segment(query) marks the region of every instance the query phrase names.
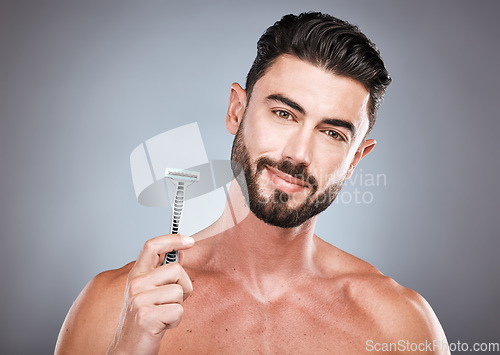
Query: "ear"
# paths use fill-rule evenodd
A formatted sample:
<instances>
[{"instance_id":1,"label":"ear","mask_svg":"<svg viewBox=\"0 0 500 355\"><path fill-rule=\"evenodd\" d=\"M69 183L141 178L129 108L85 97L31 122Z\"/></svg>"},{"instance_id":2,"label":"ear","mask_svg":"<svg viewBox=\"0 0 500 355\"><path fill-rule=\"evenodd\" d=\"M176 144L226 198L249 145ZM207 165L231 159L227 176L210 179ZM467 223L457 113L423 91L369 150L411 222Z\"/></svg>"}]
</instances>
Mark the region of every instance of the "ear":
<instances>
[{"instance_id":1,"label":"ear","mask_svg":"<svg viewBox=\"0 0 500 355\"><path fill-rule=\"evenodd\" d=\"M227 129L231 134L235 135L242 120L243 116L246 106L246 98L247 100L246 92L238 83L234 83L231 85L231 89L228 107L226 118L226 125Z\"/></svg>"},{"instance_id":2,"label":"ear","mask_svg":"<svg viewBox=\"0 0 500 355\"><path fill-rule=\"evenodd\" d=\"M362 142L360 146L356 152L353 160L348 170L348 172L346 176L346 179L350 178L354 172L355 168L361 159L369 153L375 147L376 143L377 142L373 139L369 139Z\"/></svg>"}]
</instances>

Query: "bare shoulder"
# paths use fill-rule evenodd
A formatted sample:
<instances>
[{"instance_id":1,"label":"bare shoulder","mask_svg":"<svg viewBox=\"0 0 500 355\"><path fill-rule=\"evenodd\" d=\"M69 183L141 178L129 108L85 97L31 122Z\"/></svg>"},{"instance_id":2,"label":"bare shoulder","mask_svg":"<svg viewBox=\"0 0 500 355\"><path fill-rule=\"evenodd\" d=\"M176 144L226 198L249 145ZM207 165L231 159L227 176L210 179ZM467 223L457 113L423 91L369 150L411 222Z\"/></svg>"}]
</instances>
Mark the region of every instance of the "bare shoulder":
<instances>
[{"instance_id":1,"label":"bare shoulder","mask_svg":"<svg viewBox=\"0 0 500 355\"><path fill-rule=\"evenodd\" d=\"M400 341L419 344L429 342L441 345L447 341L444 332L434 312L428 302L418 293L397 283L394 279L384 275L376 268L370 264L321 240L324 255L322 255L322 260L328 260L323 263L327 271L328 279L337 285L341 284L342 288L352 304L366 315L370 322L370 332L374 339L381 339L391 342L396 342ZM438 349L433 353L439 353Z\"/></svg>"},{"instance_id":2,"label":"bare shoulder","mask_svg":"<svg viewBox=\"0 0 500 355\"><path fill-rule=\"evenodd\" d=\"M56 354L64 354L68 353L75 354L104 353L112 339L117 323L121 309L128 273L135 263L132 262L119 269L111 270L103 272L94 277L84 288L74 302L68 313L60 331L56 346Z\"/></svg>"},{"instance_id":3,"label":"bare shoulder","mask_svg":"<svg viewBox=\"0 0 500 355\"><path fill-rule=\"evenodd\" d=\"M368 275L357 275L351 279L350 284L351 296L367 313L371 315L382 337L395 341L403 340L418 343L427 341L431 342L446 340L443 330L434 312L428 302L419 293L400 285L390 277L382 275L366 274Z\"/></svg>"}]
</instances>

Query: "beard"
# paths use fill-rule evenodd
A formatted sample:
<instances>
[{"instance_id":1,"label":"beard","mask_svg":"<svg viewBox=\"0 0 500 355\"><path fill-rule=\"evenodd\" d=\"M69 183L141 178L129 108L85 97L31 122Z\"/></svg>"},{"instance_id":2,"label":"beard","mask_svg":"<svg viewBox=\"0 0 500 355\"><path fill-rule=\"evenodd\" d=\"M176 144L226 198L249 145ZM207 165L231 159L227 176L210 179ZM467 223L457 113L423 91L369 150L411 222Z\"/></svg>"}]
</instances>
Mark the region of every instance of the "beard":
<instances>
[{"instance_id":1,"label":"beard","mask_svg":"<svg viewBox=\"0 0 500 355\"><path fill-rule=\"evenodd\" d=\"M299 226L314 216L325 210L335 199L342 187L345 179L327 186L323 191L318 193L318 180L307 172L307 167L302 164L294 164L289 160L276 161L264 156L252 163L243 136L243 121L237 132L233 143L231 155L231 166L233 174L239 185L251 212L255 214L257 218L268 224L283 228L291 228ZM276 188L268 198L264 195L258 183L258 179L267 165L305 182L311 191L302 203L294 208L290 206L290 195Z\"/></svg>"}]
</instances>

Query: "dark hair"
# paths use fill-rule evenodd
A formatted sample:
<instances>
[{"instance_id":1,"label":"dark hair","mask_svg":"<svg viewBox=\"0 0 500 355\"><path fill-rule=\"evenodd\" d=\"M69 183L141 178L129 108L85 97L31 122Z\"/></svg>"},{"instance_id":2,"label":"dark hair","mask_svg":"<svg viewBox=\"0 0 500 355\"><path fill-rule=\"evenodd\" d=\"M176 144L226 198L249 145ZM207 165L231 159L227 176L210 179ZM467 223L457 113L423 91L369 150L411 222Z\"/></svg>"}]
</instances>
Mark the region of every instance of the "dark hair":
<instances>
[{"instance_id":1,"label":"dark hair","mask_svg":"<svg viewBox=\"0 0 500 355\"><path fill-rule=\"evenodd\" d=\"M257 55L247 76L246 83L247 96L249 101L255 83L261 78L278 57L285 54L292 55L339 75L348 77L356 80L363 84L370 94L369 111L369 132L374 125L377 111L383 99L385 91L391 80L390 76L384 65L378 49L357 27L347 22L326 14L315 12L309 12L298 15L287 15L266 30L257 43Z\"/></svg>"}]
</instances>

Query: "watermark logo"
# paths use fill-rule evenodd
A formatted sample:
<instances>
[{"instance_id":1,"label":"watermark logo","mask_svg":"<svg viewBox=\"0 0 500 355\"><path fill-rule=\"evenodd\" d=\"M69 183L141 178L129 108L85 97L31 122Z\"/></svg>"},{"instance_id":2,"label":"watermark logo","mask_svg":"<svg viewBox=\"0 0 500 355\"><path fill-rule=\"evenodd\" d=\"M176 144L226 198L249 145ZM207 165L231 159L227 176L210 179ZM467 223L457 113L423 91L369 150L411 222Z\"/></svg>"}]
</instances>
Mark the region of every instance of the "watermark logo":
<instances>
[{"instance_id":1,"label":"watermark logo","mask_svg":"<svg viewBox=\"0 0 500 355\"><path fill-rule=\"evenodd\" d=\"M484 343L473 343L472 345L468 343L459 341L455 342L448 342L444 340L431 340L433 341L426 340L422 342L409 342L411 341L401 339L396 342L376 342L373 340L366 340L366 351L371 352L394 352L398 351L403 352L434 352L438 351L459 352L500 352L500 343L496 342Z\"/></svg>"},{"instance_id":2,"label":"watermark logo","mask_svg":"<svg viewBox=\"0 0 500 355\"><path fill-rule=\"evenodd\" d=\"M368 205L372 204L375 200L376 193L374 192L379 188L385 188L387 185L387 176L383 173L364 172L362 168L351 177L352 178L345 180L343 188L333 203L340 204L363 204Z\"/></svg>"}]
</instances>

